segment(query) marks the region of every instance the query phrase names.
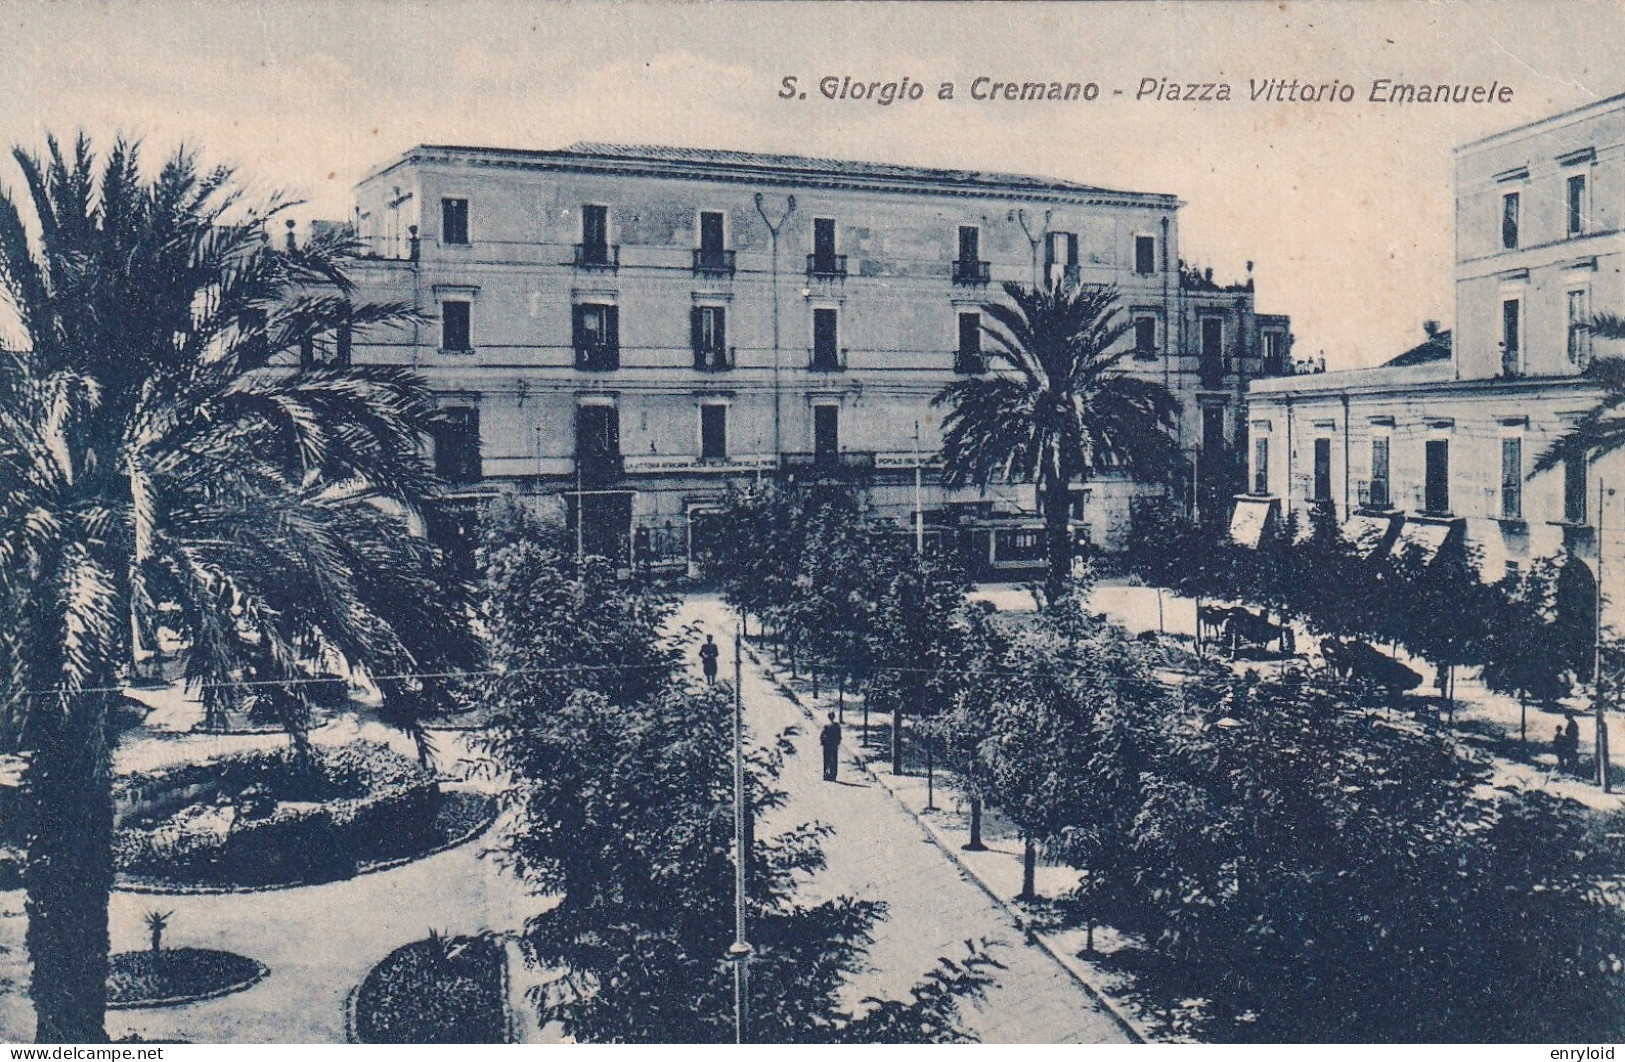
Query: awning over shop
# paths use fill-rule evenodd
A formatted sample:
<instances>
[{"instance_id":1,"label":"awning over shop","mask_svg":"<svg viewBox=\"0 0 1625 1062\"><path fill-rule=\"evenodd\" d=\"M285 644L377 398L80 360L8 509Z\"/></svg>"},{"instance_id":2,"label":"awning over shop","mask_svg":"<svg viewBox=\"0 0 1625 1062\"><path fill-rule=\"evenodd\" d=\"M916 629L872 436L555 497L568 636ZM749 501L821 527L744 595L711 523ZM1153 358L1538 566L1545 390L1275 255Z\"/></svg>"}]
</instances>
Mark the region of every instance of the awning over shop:
<instances>
[{"instance_id":1,"label":"awning over shop","mask_svg":"<svg viewBox=\"0 0 1625 1062\"><path fill-rule=\"evenodd\" d=\"M1496 582L1505 576L1508 564L1516 564L1524 570L1541 558L1557 558L1564 553L1563 526L1546 523L1530 524L1519 521L1504 521L1486 518L1469 518L1464 521L1464 542L1468 557L1476 566L1480 579L1488 583Z\"/></svg>"},{"instance_id":2,"label":"awning over shop","mask_svg":"<svg viewBox=\"0 0 1625 1062\"><path fill-rule=\"evenodd\" d=\"M1343 523L1341 530L1344 538L1352 545L1359 556L1367 558L1385 553L1393 544L1397 537L1402 518L1395 514L1370 514L1356 513Z\"/></svg>"},{"instance_id":3,"label":"awning over shop","mask_svg":"<svg viewBox=\"0 0 1625 1062\"><path fill-rule=\"evenodd\" d=\"M1267 529L1277 517L1278 500L1274 498L1256 497L1241 497L1236 499L1230 531L1232 540L1238 545L1251 549L1258 548Z\"/></svg>"},{"instance_id":4,"label":"awning over shop","mask_svg":"<svg viewBox=\"0 0 1625 1062\"><path fill-rule=\"evenodd\" d=\"M1411 555L1417 556L1424 565L1433 562L1460 521L1422 521L1408 518L1401 526L1396 540L1392 548L1395 555L1401 558Z\"/></svg>"}]
</instances>

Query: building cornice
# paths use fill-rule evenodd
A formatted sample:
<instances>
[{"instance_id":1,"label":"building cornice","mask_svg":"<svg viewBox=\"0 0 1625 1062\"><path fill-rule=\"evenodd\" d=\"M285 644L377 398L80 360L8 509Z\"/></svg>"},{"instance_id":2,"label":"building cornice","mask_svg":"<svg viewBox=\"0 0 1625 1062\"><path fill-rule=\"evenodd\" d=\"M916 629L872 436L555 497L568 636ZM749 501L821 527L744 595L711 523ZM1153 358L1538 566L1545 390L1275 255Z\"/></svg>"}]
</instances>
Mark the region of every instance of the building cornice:
<instances>
[{"instance_id":1,"label":"building cornice","mask_svg":"<svg viewBox=\"0 0 1625 1062\"><path fill-rule=\"evenodd\" d=\"M735 162L603 156L569 151L549 151L422 144L364 175L361 184L376 180L396 170L416 165L447 165L473 168L572 173L607 176L658 178L778 187L860 191L959 198L1003 199L1085 206L1137 207L1175 211L1185 204L1175 195L1068 186L1065 181L1045 186L1043 178L1003 181L990 174L977 179L956 178L954 171L922 169L918 175L873 175Z\"/></svg>"},{"instance_id":2,"label":"building cornice","mask_svg":"<svg viewBox=\"0 0 1625 1062\"><path fill-rule=\"evenodd\" d=\"M1279 402L1285 404L1301 401L1372 395L1436 397L1454 395L1465 397L1494 397L1552 393L1599 396L1602 390L1594 379L1584 376L1532 376L1511 378L1425 380L1421 381L1378 381L1355 383L1320 382L1322 378L1338 374L1326 373L1304 379L1316 379L1316 384L1299 387L1262 389L1250 387L1247 396L1250 402Z\"/></svg>"}]
</instances>

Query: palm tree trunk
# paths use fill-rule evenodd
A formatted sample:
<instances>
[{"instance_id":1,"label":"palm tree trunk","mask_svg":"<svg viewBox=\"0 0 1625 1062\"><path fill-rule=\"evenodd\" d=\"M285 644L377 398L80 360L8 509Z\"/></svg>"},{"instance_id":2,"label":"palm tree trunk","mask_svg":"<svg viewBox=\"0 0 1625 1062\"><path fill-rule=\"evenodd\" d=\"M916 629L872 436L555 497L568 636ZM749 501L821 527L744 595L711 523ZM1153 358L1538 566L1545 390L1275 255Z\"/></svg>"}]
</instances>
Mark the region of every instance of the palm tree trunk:
<instances>
[{"instance_id":1,"label":"palm tree trunk","mask_svg":"<svg viewBox=\"0 0 1625 1062\"><path fill-rule=\"evenodd\" d=\"M36 1017L36 1043L106 1043L105 1017L109 943L109 896L112 883L113 822L109 757L104 734L105 695L89 693L63 713L40 712L41 731L25 777L33 819L24 874L27 919L26 944L32 967L31 991Z\"/></svg>"},{"instance_id":2,"label":"palm tree trunk","mask_svg":"<svg viewBox=\"0 0 1625 1062\"><path fill-rule=\"evenodd\" d=\"M1071 575L1072 546L1069 519L1069 499L1065 482L1042 488L1039 501L1044 523L1045 545L1047 564L1045 591L1047 603L1052 606L1064 592Z\"/></svg>"}]
</instances>

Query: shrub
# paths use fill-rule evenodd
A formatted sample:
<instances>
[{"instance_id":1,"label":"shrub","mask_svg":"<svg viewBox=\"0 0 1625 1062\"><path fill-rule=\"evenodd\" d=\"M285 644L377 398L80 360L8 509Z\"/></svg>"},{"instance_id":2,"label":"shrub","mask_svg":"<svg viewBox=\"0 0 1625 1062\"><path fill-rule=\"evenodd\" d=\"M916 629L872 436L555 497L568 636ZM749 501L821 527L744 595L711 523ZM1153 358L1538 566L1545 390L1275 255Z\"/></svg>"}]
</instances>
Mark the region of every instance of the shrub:
<instances>
[{"instance_id":1,"label":"shrub","mask_svg":"<svg viewBox=\"0 0 1625 1062\"><path fill-rule=\"evenodd\" d=\"M126 806L115 839L115 864L126 873L199 883L252 885L331 880L354 874L359 860L420 849L431 844L439 793L434 777L421 765L382 746L358 742L339 747L313 749L307 759L285 750L251 752L206 763L122 778L117 789ZM235 803L236 813L228 821L203 810L209 803Z\"/></svg>"},{"instance_id":2,"label":"shrub","mask_svg":"<svg viewBox=\"0 0 1625 1062\"><path fill-rule=\"evenodd\" d=\"M449 937L433 934L429 939L413 942L395 950L368 973L356 995L355 1037L363 1043L452 1044L507 1042L507 1022L503 983L504 948L489 936Z\"/></svg>"}]
</instances>

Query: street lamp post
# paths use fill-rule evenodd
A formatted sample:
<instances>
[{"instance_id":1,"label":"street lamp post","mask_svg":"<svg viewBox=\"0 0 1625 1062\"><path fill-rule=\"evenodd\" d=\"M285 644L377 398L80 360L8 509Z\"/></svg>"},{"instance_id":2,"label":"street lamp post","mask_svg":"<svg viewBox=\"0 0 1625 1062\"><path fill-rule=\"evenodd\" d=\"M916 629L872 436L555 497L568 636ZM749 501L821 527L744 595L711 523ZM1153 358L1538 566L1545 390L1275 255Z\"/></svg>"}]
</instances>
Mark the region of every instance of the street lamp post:
<instances>
[{"instance_id":1,"label":"street lamp post","mask_svg":"<svg viewBox=\"0 0 1625 1062\"><path fill-rule=\"evenodd\" d=\"M1597 524L1597 572L1595 594L1595 623L1593 672L1595 723L1595 754L1598 782L1605 793L1611 792L1611 780L1609 774L1609 755L1602 672L1603 587L1605 543L1604 538L1605 500L1609 493L1599 477Z\"/></svg>"},{"instance_id":2,"label":"street lamp post","mask_svg":"<svg viewBox=\"0 0 1625 1062\"><path fill-rule=\"evenodd\" d=\"M735 658L733 749L735 879L735 940L728 950L728 957L733 964L735 1043L744 1044L748 1018L748 963L752 950L746 939L745 915L747 854L746 850L742 704L742 627L736 624L734 644Z\"/></svg>"}]
</instances>

